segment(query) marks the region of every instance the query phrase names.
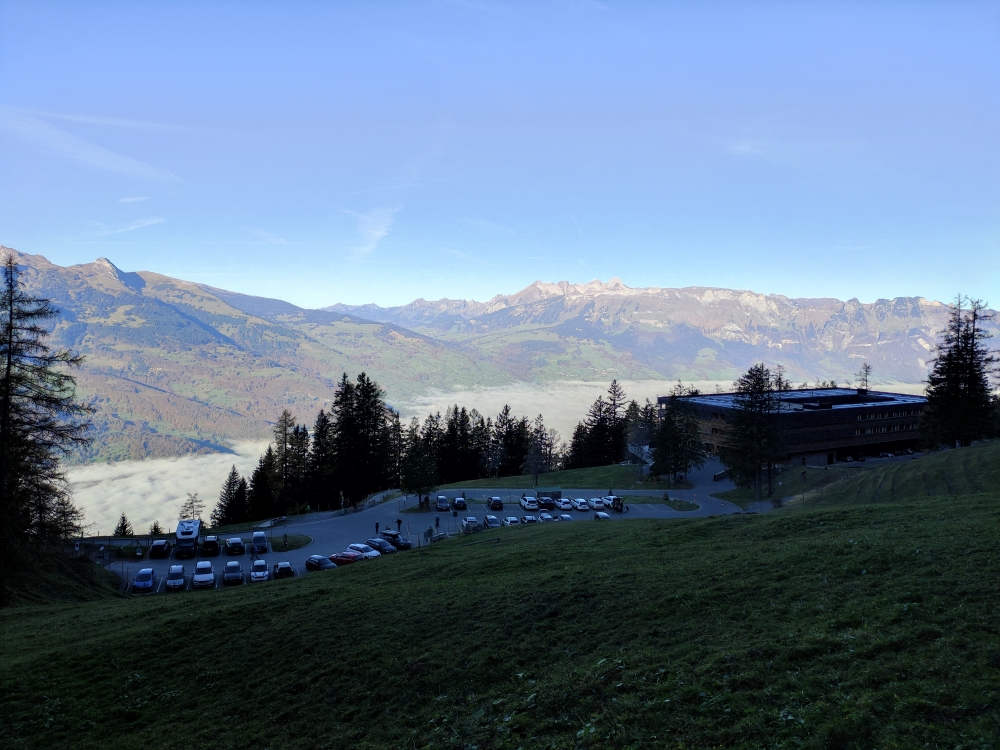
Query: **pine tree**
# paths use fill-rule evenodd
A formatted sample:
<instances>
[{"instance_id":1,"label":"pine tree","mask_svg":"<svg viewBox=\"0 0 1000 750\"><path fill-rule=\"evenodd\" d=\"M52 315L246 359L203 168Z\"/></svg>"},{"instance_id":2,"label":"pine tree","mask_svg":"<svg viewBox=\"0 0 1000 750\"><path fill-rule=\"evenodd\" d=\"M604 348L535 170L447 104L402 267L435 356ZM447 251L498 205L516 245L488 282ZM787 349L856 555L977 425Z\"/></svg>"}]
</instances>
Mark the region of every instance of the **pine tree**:
<instances>
[{"instance_id":1,"label":"pine tree","mask_svg":"<svg viewBox=\"0 0 1000 750\"><path fill-rule=\"evenodd\" d=\"M247 507L247 520L252 521L264 520L272 516L276 500L280 491L280 476L275 455L273 448L269 445L251 476L248 492Z\"/></svg>"},{"instance_id":2,"label":"pine tree","mask_svg":"<svg viewBox=\"0 0 1000 750\"><path fill-rule=\"evenodd\" d=\"M405 433L405 453L402 461L401 474L401 487L404 492L422 495L430 491L437 483L437 464L427 440L421 433L419 422L415 416L411 421Z\"/></svg>"},{"instance_id":3,"label":"pine tree","mask_svg":"<svg viewBox=\"0 0 1000 750\"><path fill-rule=\"evenodd\" d=\"M148 534L151 536L157 536L164 535L165 531L159 523L158 520L154 520L154 522L150 525Z\"/></svg>"},{"instance_id":4,"label":"pine tree","mask_svg":"<svg viewBox=\"0 0 1000 750\"><path fill-rule=\"evenodd\" d=\"M126 515L123 511L113 532L113 536L118 537L130 537L134 535L133 529L131 524L128 520Z\"/></svg>"},{"instance_id":5,"label":"pine tree","mask_svg":"<svg viewBox=\"0 0 1000 750\"><path fill-rule=\"evenodd\" d=\"M296 424L295 417L285 408L278 418L273 429L274 447L277 475L277 486L275 487L277 504L282 509L289 504L290 480L289 472L290 466L290 443Z\"/></svg>"},{"instance_id":6,"label":"pine tree","mask_svg":"<svg viewBox=\"0 0 1000 750\"><path fill-rule=\"evenodd\" d=\"M994 316L986 312L985 303L959 295L952 307L947 327L942 333L926 388L928 403L924 411L921 428L925 441L931 445L966 446L975 440L989 435L992 429L992 404L989 383L990 370L998 361L985 345L991 334L984 329L984 324L992 320Z\"/></svg>"},{"instance_id":7,"label":"pine tree","mask_svg":"<svg viewBox=\"0 0 1000 750\"><path fill-rule=\"evenodd\" d=\"M724 444L720 456L724 464L729 468L732 480L740 487L752 487L758 503L762 498L765 467L771 477L770 468L780 455L780 437L777 420L781 403L775 396L775 379L767 367L761 363L753 366L735 382L734 413L731 423L727 424ZM769 481L769 493L773 491L773 483Z\"/></svg>"},{"instance_id":8,"label":"pine tree","mask_svg":"<svg viewBox=\"0 0 1000 750\"><path fill-rule=\"evenodd\" d=\"M234 464L222 487L217 505L213 510L210 517L211 526L216 527L236 523L243 520L241 516L245 515L245 508L240 508L239 491L242 480Z\"/></svg>"},{"instance_id":9,"label":"pine tree","mask_svg":"<svg viewBox=\"0 0 1000 750\"><path fill-rule=\"evenodd\" d=\"M70 446L87 442L85 417L89 409L75 401L73 377L58 368L80 365L81 358L66 351L52 351L45 342L48 332L44 325L58 314L49 301L29 295L24 290L15 256L10 252L3 258L0 294L0 606L7 605L7 580L17 542L45 539L77 532L83 515L72 505L67 486L59 467L59 458Z\"/></svg>"},{"instance_id":10,"label":"pine tree","mask_svg":"<svg viewBox=\"0 0 1000 750\"><path fill-rule=\"evenodd\" d=\"M336 460L336 448L334 440L334 425L328 414L322 408L315 419L308 463L309 496L316 505L325 504L330 508L337 501L339 489L335 484Z\"/></svg>"}]
</instances>

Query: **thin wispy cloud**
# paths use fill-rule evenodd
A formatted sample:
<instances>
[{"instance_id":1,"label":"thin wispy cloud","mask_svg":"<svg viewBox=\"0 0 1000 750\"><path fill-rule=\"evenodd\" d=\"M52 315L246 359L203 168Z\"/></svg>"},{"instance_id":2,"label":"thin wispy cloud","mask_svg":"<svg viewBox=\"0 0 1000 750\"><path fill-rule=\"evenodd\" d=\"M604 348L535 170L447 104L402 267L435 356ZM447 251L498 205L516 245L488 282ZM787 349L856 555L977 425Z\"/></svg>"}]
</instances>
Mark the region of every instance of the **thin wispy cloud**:
<instances>
[{"instance_id":1,"label":"thin wispy cloud","mask_svg":"<svg viewBox=\"0 0 1000 750\"><path fill-rule=\"evenodd\" d=\"M169 171L111 151L58 128L42 120L8 108L0 108L0 127L15 135L38 144L51 153L97 169L121 173L147 180L162 182L174 182L179 179Z\"/></svg>"},{"instance_id":2,"label":"thin wispy cloud","mask_svg":"<svg viewBox=\"0 0 1000 750\"><path fill-rule=\"evenodd\" d=\"M286 239L278 236L259 228L250 226L249 231L255 235L261 240L266 243L276 245L285 245L289 244Z\"/></svg>"},{"instance_id":3,"label":"thin wispy cloud","mask_svg":"<svg viewBox=\"0 0 1000 750\"><path fill-rule=\"evenodd\" d=\"M136 220L128 224L118 227L104 227L99 232L101 236L127 233L139 229L163 223L167 220L161 217L149 217Z\"/></svg>"},{"instance_id":4,"label":"thin wispy cloud","mask_svg":"<svg viewBox=\"0 0 1000 750\"><path fill-rule=\"evenodd\" d=\"M400 210L399 206L394 208L377 208L364 213L352 211L345 211L358 219L358 230L362 240L361 244L351 248L352 252L357 256L366 256L375 250L379 242L388 235L393 225L395 215Z\"/></svg>"},{"instance_id":5,"label":"thin wispy cloud","mask_svg":"<svg viewBox=\"0 0 1000 750\"><path fill-rule=\"evenodd\" d=\"M119 199L119 203L131 203L143 201L150 199L148 196L135 196L133 197L127 197Z\"/></svg>"},{"instance_id":6,"label":"thin wispy cloud","mask_svg":"<svg viewBox=\"0 0 1000 750\"><path fill-rule=\"evenodd\" d=\"M482 228L509 235L514 236L514 230L504 225L486 220L470 218L461 220L465 223L472 226Z\"/></svg>"},{"instance_id":7,"label":"thin wispy cloud","mask_svg":"<svg viewBox=\"0 0 1000 750\"><path fill-rule=\"evenodd\" d=\"M36 111L28 111L27 114L46 119L52 119L65 121L108 126L132 129L174 131L191 131L195 128L161 123L107 117L67 114Z\"/></svg>"}]
</instances>

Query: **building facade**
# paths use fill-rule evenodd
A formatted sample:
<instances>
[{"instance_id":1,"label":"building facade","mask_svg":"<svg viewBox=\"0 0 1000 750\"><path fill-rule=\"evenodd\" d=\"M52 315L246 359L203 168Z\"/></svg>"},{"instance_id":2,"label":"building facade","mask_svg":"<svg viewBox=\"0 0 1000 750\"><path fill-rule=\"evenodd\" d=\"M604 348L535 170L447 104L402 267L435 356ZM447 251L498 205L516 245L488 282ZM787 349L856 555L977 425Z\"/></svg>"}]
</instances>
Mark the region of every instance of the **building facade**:
<instances>
[{"instance_id":1,"label":"building facade","mask_svg":"<svg viewBox=\"0 0 1000 750\"><path fill-rule=\"evenodd\" d=\"M918 445L920 416L928 401L922 396L877 391L841 388L814 389L776 392L779 405L777 420L787 461L804 465L827 465L850 458L855 459L913 448ZM704 443L709 452L716 454L726 443L726 430L736 410L733 392L683 397L697 418ZM664 409L672 397L658 397L659 408Z\"/></svg>"}]
</instances>

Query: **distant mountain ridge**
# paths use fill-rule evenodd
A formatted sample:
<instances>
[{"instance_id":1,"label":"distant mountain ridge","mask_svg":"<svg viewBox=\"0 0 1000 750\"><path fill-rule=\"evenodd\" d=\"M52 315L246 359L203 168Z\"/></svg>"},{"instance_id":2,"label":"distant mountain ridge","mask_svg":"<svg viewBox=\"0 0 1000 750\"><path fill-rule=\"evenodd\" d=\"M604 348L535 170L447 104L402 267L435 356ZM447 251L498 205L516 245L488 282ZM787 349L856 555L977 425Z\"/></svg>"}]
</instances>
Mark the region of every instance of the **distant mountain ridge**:
<instances>
[{"instance_id":1,"label":"distant mountain ridge","mask_svg":"<svg viewBox=\"0 0 1000 750\"><path fill-rule=\"evenodd\" d=\"M638 380L731 380L755 361L783 365L793 382L835 379L843 383L867 360L879 382L921 382L938 332L944 327L948 306L918 298L900 298L864 304L856 300L798 299L716 288L632 289L617 279L580 284L535 282L521 291L482 302L462 300L416 301L397 307L335 305L321 310L303 309L285 301L242 294L146 271L126 272L107 259L62 268L43 257L15 251L28 290L51 299L60 311L52 342L82 352L86 361L77 373L80 393L94 408L94 445L77 455L77 460L119 460L227 450L234 442L265 438L276 415L286 407L307 423L332 399L340 374L365 371L385 387L390 404L404 405L432 391L469 390L527 382Z\"/></svg>"},{"instance_id":2,"label":"distant mountain ridge","mask_svg":"<svg viewBox=\"0 0 1000 750\"><path fill-rule=\"evenodd\" d=\"M863 360L871 363L883 381L916 383L924 380L937 333L945 324L949 306L915 296L865 303L827 298L797 298L710 287L668 288L628 288L618 279L582 284L536 282L513 295L498 295L486 302L447 299L431 301L421 299L396 307L334 305L325 309L393 323L494 354L496 363L521 372L541 364L542 368L579 350L580 341L603 347L637 378L641 369L651 371L649 376L706 380L729 379L756 360L784 365L793 379L849 379Z\"/></svg>"}]
</instances>

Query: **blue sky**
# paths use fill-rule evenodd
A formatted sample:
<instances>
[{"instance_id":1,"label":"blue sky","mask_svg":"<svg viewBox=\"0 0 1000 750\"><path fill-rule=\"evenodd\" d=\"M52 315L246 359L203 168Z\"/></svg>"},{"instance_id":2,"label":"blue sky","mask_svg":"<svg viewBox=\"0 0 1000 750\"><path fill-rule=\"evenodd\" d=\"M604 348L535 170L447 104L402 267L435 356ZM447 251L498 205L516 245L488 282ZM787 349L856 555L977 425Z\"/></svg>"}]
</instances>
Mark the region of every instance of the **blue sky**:
<instances>
[{"instance_id":1,"label":"blue sky","mask_svg":"<svg viewBox=\"0 0 1000 750\"><path fill-rule=\"evenodd\" d=\"M152 270L247 293L273 296L311 307L337 302L399 304L417 297L487 298L532 282L619 277L629 286L723 286L802 296L872 299L902 295L947 299L960 291L1000 303L1000 3L646 3L534 2L293 3L0 3L0 243L68 265L106 256L126 270Z\"/></svg>"}]
</instances>

